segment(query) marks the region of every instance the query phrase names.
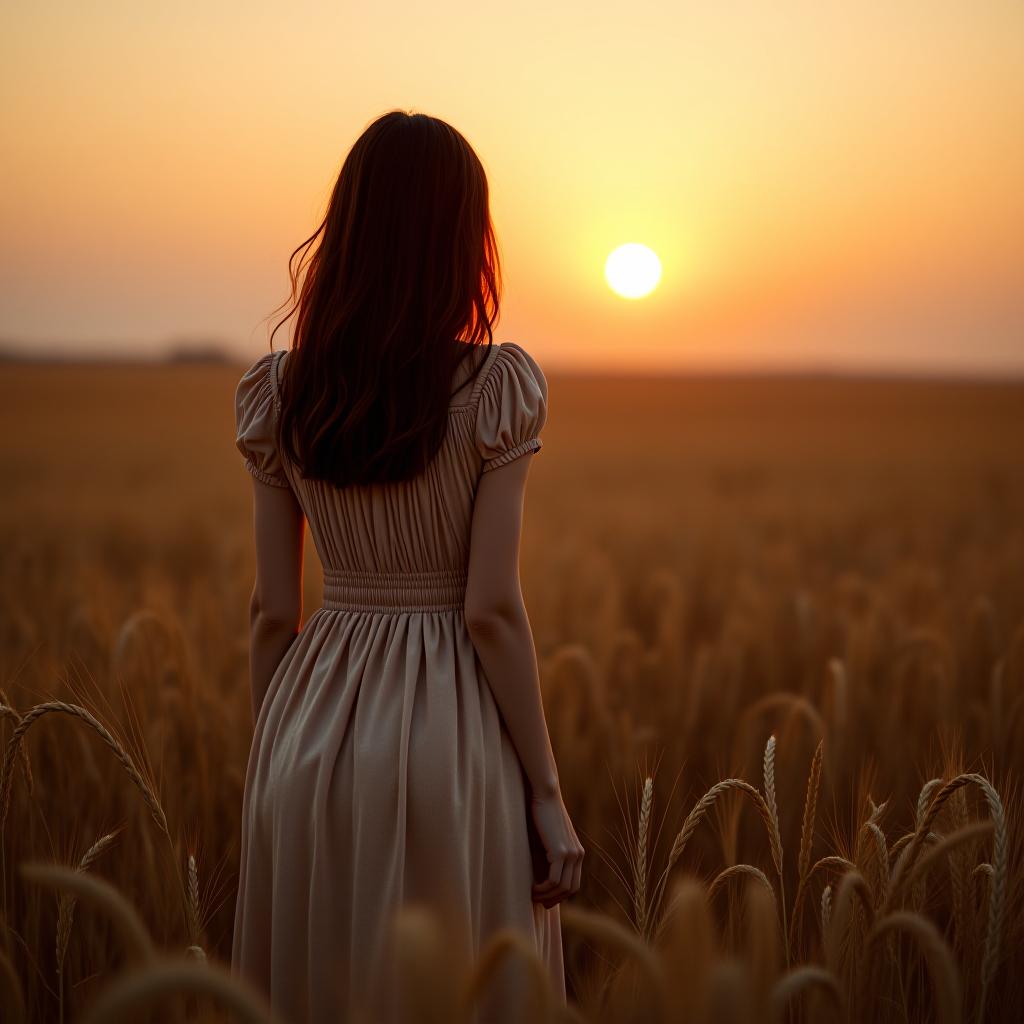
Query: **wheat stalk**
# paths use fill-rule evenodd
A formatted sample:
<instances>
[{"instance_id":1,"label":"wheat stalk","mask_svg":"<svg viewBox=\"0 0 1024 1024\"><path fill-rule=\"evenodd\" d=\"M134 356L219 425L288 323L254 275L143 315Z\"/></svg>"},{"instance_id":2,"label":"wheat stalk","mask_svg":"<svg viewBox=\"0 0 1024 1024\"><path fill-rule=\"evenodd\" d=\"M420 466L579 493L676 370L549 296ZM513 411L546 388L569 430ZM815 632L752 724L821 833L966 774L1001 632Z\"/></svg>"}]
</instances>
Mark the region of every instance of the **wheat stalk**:
<instances>
[{"instance_id":1,"label":"wheat stalk","mask_svg":"<svg viewBox=\"0 0 1024 1024\"><path fill-rule=\"evenodd\" d=\"M77 901L75 896L61 891L58 898L58 921L56 937L56 971L58 979L59 1014L62 1021L64 1014L64 964L73 922L75 905ZM96 840L88 849L80 860L76 870L85 872L113 842L122 829L118 828Z\"/></svg>"},{"instance_id":2,"label":"wheat stalk","mask_svg":"<svg viewBox=\"0 0 1024 1024\"><path fill-rule=\"evenodd\" d=\"M76 897L62 892L59 896L59 905L56 954L57 969L60 973L65 957L73 920ZM83 855L77 866L77 871L86 871L105 850L111 846L122 828L118 828L96 840Z\"/></svg>"},{"instance_id":3,"label":"wheat stalk","mask_svg":"<svg viewBox=\"0 0 1024 1024\"><path fill-rule=\"evenodd\" d=\"M868 820L862 827L862 831L866 832L873 838L879 870L879 887L880 899L884 899L890 877L889 856L886 839L883 832L874 820Z\"/></svg>"},{"instance_id":4,"label":"wheat stalk","mask_svg":"<svg viewBox=\"0 0 1024 1024\"><path fill-rule=\"evenodd\" d=\"M985 947L982 968L982 990L979 1002L978 1020L983 1021L987 998L999 964L1006 897L1006 883L1008 863L1008 835L1005 815L1001 799L992 785L983 776L977 776L976 783L981 789L989 806L994 832L991 884L989 895Z\"/></svg>"},{"instance_id":5,"label":"wheat stalk","mask_svg":"<svg viewBox=\"0 0 1024 1024\"><path fill-rule=\"evenodd\" d=\"M9 809L13 761L19 749L23 736L35 721L47 714L54 713L63 713L83 721L98 734L106 745L111 749L129 777L140 791L158 826L167 838L171 839L165 814L152 788L123 746L99 720L83 707L59 701L54 701L35 706L24 715L12 734L7 746L0 776L0 833L4 830Z\"/></svg>"},{"instance_id":6,"label":"wheat stalk","mask_svg":"<svg viewBox=\"0 0 1024 1024\"><path fill-rule=\"evenodd\" d=\"M771 896L774 904L776 901L775 892L769 880L762 870L748 864L737 864L724 869L716 876L707 890L706 898L710 903L721 889L733 878L746 876L763 884Z\"/></svg>"},{"instance_id":7,"label":"wheat stalk","mask_svg":"<svg viewBox=\"0 0 1024 1024\"><path fill-rule=\"evenodd\" d=\"M654 907L660 907L665 885L670 872L680 858L697 827L722 795L731 791L738 791L747 795L754 804L767 829L775 868L781 879L782 852L781 845L775 832L769 809L761 793L747 782L739 779L727 779L713 785L695 805L686 819L671 848L667 863L659 878L654 903Z\"/></svg>"},{"instance_id":8,"label":"wheat stalk","mask_svg":"<svg viewBox=\"0 0 1024 1024\"><path fill-rule=\"evenodd\" d=\"M238 977L213 963L196 965L183 960L164 959L154 962L144 969L130 972L104 990L80 1024L119 1024L124 1021L141 1019L138 1011L145 1006L163 1005L174 995L193 993L210 997L232 1010L237 1019L249 1024L282 1024L258 993Z\"/></svg>"},{"instance_id":9,"label":"wheat stalk","mask_svg":"<svg viewBox=\"0 0 1024 1024\"><path fill-rule=\"evenodd\" d=\"M827 868L832 868L841 872L856 870L856 864L852 861L846 858L836 855L828 855L815 862L808 873L808 883L818 871Z\"/></svg>"},{"instance_id":10,"label":"wheat stalk","mask_svg":"<svg viewBox=\"0 0 1024 1024\"><path fill-rule=\"evenodd\" d=\"M974 907L969 905L968 889L970 884L970 868L965 859L965 851L958 848L951 851L949 855L949 873L951 885L952 911L955 938L961 943L968 941L968 932L974 930L975 920ZM950 828L954 833L969 824L966 790L960 790L950 800Z\"/></svg>"},{"instance_id":11,"label":"wheat stalk","mask_svg":"<svg viewBox=\"0 0 1024 1024\"><path fill-rule=\"evenodd\" d=\"M869 927L874 921L874 906L870 888L861 873L855 869L844 873L835 892L834 900L830 898L830 906L828 927L824 935L824 948L826 964L833 973L839 976L843 949L843 940L847 938L854 912L854 898L858 899L867 918Z\"/></svg>"},{"instance_id":12,"label":"wheat stalk","mask_svg":"<svg viewBox=\"0 0 1024 1024\"><path fill-rule=\"evenodd\" d=\"M775 786L775 760L776 738L773 733L767 741L763 757L764 794L766 803L776 830L778 832L778 813Z\"/></svg>"},{"instance_id":13,"label":"wheat stalk","mask_svg":"<svg viewBox=\"0 0 1024 1024\"><path fill-rule=\"evenodd\" d=\"M0 992L7 993L0 1002L0 1006L4 1011L4 1020L16 1024L27 1024L28 1019L26 1009L24 996L20 979L6 951L0 948Z\"/></svg>"},{"instance_id":14,"label":"wheat stalk","mask_svg":"<svg viewBox=\"0 0 1024 1024\"><path fill-rule=\"evenodd\" d=\"M662 1019L667 1000L667 987L661 962L646 943L634 933L618 924L615 920L604 914L573 905L563 903L560 908L561 924L566 930L578 932L594 940L606 943L635 962L643 974L653 1004L654 1020Z\"/></svg>"},{"instance_id":15,"label":"wheat stalk","mask_svg":"<svg viewBox=\"0 0 1024 1024\"><path fill-rule=\"evenodd\" d=\"M968 784L971 780L967 775L961 775L942 786L931 799L923 815L919 816L917 826L895 864L884 909L887 912L893 908L907 878L913 867L925 843L932 834L932 826L946 800L957 790Z\"/></svg>"},{"instance_id":16,"label":"wheat stalk","mask_svg":"<svg viewBox=\"0 0 1024 1024\"><path fill-rule=\"evenodd\" d=\"M801 924L801 911L807 888L810 872L810 861L813 843L814 824L821 777L823 758L823 741L819 741L813 756L809 773L801 829L801 836L798 857L798 884L792 914L792 942L798 941Z\"/></svg>"},{"instance_id":17,"label":"wheat stalk","mask_svg":"<svg viewBox=\"0 0 1024 1024\"><path fill-rule=\"evenodd\" d=\"M120 933L128 959L148 963L154 962L155 952L149 933L135 909L119 890L109 883L79 870L58 865L36 862L25 862L20 867L21 874L30 881L69 893L107 912Z\"/></svg>"},{"instance_id":18,"label":"wheat stalk","mask_svg":"<svg viewBox=\"0 0 1024 1024\"><path fill-rule=\"evenodd\" d=\"M981 976L981 991L978 1010L979 1020L983 1020L990 987L999 963L1006 894L1006 875L1008 863L1008 842L1006 822L1001 798L988 780L977 773L964 773L937 788L930 783L926 787L930 793L934 792L923 815L919 815L918 826L896 865L885 906L886 911L894 906L915 866L924 844L939 813L947 800L956 792L971 783L980 789L988 805L994 828L993 871Z\"/></svg>"},{"instance_id":19,"label":"wheat stalk","mask_svg":"<svg viewBox=\"0 0 1024 1024\"><path fill-rule=\"evenodd\" d=\"M898 864L899 859L898 855L904 852L909 843L914 839L916 832L912 832L904 835L892 845L890 852L890 860L894 861L894 872ZM924 837L924 843L936 843L941 841L943 837L935 832L931 831Z\"/></svg>"},{"instance_id":20,"label":"wheat stalk","mask_svg":"<svg viewBox=\"0 0 1024 1024\"><path fill-rule=\"evenodd\" d=\"M13 721L16 730L21 721L21 715L15 708L8 703L5 692L0 689L0 719L9 718ZM22 746L20 753L22 768L29 794L34 792L34 781L27 749Z\"/></svg>"},{"instance_id":21,"label":"wheat stalk","mask_svg":"<svg viewBox=\"0 0 1024 1024\"><path fill-rule=\"evenodd\" d=\"M791 1000L805 991L816 989L828 996L833 1010L838 1016L842 1016L842 997L836 977L828 970L815 965L805 965L793 969L783 976L774 986L771 996L772 1019L780 1022L786 1020L786 1010Z\"/></svg>"},{"instance_id":22,"label":"wheat stalk","mask_svg":"<svg viewBox=\"0 0 1024 1024\"><path fill-rule=\"evenodd\" d=\"M960 979L953 956L938 930L927 918L911 911L897 911L879 920L869 935L867 946L868 954L877 947L882 936L889 931L905 931L916 939L925 957L935 990L935 1004L937 1019L943 1024L960 1024L962 1001Z\"/></svg>"},{"instance_id":23,"label":"wheat stalk","mask_svg":"<svg viewBox=\"0 0 1024 1024\"><path fill-rule=\"evenodd\" d=\"M910 884L924 877L933 866L943 857L965 845L984 839L994 832L994 824L991 820L972 823L943 838L921 855L911 872ZM986 868L994 875L992 865L979 865L975 871Z\"/></svg>"},{"instance_id":24,"label":"wheat stalk","mask_svg":"<svg viewBox=\"0 0 1024 1024\"><path fill-rule=\"evenodd\" d=\"M763 769L765 800L769 813L773 852L777 850L776 868L778 876L779 892L778 905L781 911L781 919L783 935L783 945L788 964L789 956L789 944L784 885L781 832L776 798L775 769L776 737L773 733L767 741L763 758Z\"/></svg>"},{"instance_id":25,"label":"wheat stalk","mask_svg":"<svg viewBox=\"0 0 1024 1024\"><path fill-rule=\"evenodd\" d=\"M919 795L917 805L915 827L915 831L919 830L932 799L933 795L938 788L942 786L943 782L942 778L933 778L924 784Z\"/></svg>"},{"instance_id":26,"label":"wheat stalk","mask_svg":"<svg viewBox=\"0 0 1024 1024\"><path fill-rule=\"evenodd\" d=\"M201 943L201 915L197 863L194 855L190 853L187 860L187 920L189 939L190 943L186 950L187 955L197 960L205 962L207 958Z\"/></svg>"},{"instance_id":27,"label":"wheat stalk","mask_svg":"<svg viewBox=\"0 0 1024 1024\"><path fill-rule=\"evenodd\" d=\"M528 941L521 932L513 928L503 928L494 933L482 950L465 981L460 1002L463 1018L468 1021L475 1003L486 989L503 962L512 953L518 954L528 966L532 993L532 1009L528 1019L542 1022L550 1020L554 1004L554 999L546 968L539 958L536 945Z\"/></svg>"},{"instance_id":28,"label":"wheat stalk","mask_svg":"<svg viewBox=\"0 0 1024 1024\"><path fill-rule=\"evenodd\" d=\"M638 932L646 937L647 921L647 875L649 832L653 795L653 779L648 775L644 781L639 816L636 847L633 867L634 915Z\"/></svg>"}]
</instances>

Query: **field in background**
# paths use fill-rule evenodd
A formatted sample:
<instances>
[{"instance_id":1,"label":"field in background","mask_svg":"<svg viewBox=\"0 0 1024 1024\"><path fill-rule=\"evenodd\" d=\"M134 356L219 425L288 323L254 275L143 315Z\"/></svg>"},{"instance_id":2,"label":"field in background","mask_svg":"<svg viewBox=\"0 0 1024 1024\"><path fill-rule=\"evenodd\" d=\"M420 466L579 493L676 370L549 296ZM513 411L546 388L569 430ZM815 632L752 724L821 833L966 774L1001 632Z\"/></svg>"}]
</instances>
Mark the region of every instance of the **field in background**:
<instances>
[{"instance_id":1,"label":"field in background","mask_svg":"<svg viewBox=\"0 0 1024 1024\"><path fill-rule=\"evenodd\" d=\"M839 998L853 1020L936 1020L1019 1020L1024 979L1008 965L1024 938L1020 783L1024 748L1024 385L886 380L697 378L619 381L552 377L544 448L532 463L521 568L566 800L588 852L578 908L605 912L609 920L565 912L569 978L586 1019L657 1019L657 1001L692 1020L763 1020L767 1003L791 998L805 1019L836 1019L829 1000ZM93 708L140 767L146 751L153 773L133 780L89 723L57 710L29 723L23 759L8 745L17 717L0 719L12 796L3 838L5 931L0 966L11 964L34 1019L53 1019L62 999L71 1020L110 986L127 959L108 913L82 898L72 917L52 891L16 872L25 859L77 864L95 841L118 828L85 873L112 881L138 910L158 946L224 960L230 951L241 790L249 739L246 622L252 570L249 481L233 443L232 394L241 366L61 367L0 366L0 530L0 700L20 712L56 699ZM307 545L306 616L320 604L319 567ZM709 897L673 883L691 873L713 888ZM14 1005L12 982L0 969L0 999ZM711 790L730 777L751 784Z\"/></svg>"}]
</instances>

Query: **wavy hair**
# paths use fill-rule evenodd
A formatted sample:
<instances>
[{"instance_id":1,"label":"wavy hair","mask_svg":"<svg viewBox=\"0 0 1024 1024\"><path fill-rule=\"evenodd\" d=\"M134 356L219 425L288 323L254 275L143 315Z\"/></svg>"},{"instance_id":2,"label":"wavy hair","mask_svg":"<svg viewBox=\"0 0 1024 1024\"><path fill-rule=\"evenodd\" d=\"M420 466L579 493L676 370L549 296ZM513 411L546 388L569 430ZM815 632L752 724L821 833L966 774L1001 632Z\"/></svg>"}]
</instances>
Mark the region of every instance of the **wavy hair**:
<instances>
[{"instance_id":1,"label":"wavy hair","mask_svg":"<svg viewBox=\"0 0 1024 1024\"><path fill-rule=\"evenodd\" d=\"M291 297L274 311L292 305L269 336L295 315L293 337L280 382L279 445L304 476L341 486L407 480L422 472L444 441L456 369L484 345L490 350L500 305L501 273L484 168L466 139L447 122L424 114L392 109L370 123L345 157L321 225L289 257Z\"/></svg>"}]
</instances>

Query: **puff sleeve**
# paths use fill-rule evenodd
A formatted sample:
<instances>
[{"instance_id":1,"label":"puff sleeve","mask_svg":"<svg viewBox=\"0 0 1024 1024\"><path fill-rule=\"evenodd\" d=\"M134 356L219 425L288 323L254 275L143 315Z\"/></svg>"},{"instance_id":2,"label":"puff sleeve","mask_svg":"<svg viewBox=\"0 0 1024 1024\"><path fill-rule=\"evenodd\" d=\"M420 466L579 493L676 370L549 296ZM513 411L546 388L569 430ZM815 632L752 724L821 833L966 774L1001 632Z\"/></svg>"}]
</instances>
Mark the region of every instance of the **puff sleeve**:
<instances>
[{"instance_id":1,"label":"puff sleeve","mask_svg":"<svg viewBox=\"0 0 1024 1024\"><path fill-rule=\"evenodd\" d=\"M279 456L275 434L277 412L276 359L282 353L275 351L264 354L244 373L237 386L235 396L236 446L245 460L245 467L254 477L271 486L290 487Z\"/></svg>"},{"instance_id":2,"label":"puff sleeve","mask_svg":"<svg viewBox=\"0 0 1024 1024\"><path fill-rule=\"evenodd\" d=\"M486 472L508 463L521 456L539 450L543 444L539 434L547 419L548 387L544 374L535 359L520 346L512 342L505 342L500 347L481 390L476 419L476 444L482 459L482 472Z\"/></svg>"}]
</instances>

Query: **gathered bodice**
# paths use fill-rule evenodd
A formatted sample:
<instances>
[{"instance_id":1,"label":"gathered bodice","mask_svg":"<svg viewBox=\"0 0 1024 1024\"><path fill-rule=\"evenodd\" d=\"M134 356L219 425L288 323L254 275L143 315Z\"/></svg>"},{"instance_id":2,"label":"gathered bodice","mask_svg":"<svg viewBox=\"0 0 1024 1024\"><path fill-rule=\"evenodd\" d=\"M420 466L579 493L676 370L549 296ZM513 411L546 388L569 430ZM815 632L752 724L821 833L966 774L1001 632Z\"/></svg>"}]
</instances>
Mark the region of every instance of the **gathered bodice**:
<instances>
[{"instance_id":1,"label":"gathered bodice","mask_svg":"<svg viewBox=\"0 0 1024 1024\"><path fill-rule=\"evenodd\" d=\"M236 443L251 474L262 483L291 489L305 514L324 572L324 607L437 609L460 606L467 568L474 499L480 475L541 447L540 431L547 416L547 382L538 364L521 346L507 341L490 347L470 388L462 388L449 406L447 431L442 446L423 472L409 481L340 487L322 481L305 479L277 447L274 428L280 411L279 374L288 350L266 353L245 372L236 391Z\"/></svg>"}]
</instances>

